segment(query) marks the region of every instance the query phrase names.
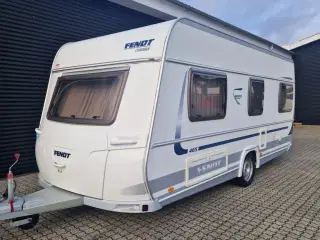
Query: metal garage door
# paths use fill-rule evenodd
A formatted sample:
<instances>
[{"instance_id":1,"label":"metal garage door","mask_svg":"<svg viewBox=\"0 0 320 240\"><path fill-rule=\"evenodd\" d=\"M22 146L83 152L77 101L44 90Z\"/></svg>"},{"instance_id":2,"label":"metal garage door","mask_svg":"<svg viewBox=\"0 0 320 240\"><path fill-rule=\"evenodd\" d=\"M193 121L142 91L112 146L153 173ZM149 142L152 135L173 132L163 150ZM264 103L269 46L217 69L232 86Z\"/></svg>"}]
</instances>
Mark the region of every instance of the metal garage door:
<instances>
[{"instance_id":1,"label":"metal garage door","mask_svg":"<svg viewBox=\"0 0 320 240\"><path fill-rule=\"evenodd\" d=\"M61 45L67 42L76 41L117 32L160 22L161 20L104 0L78 1L51 0L45 1L20 1L16 0L6 1L0 0L0 151L0 177L5 174L15 151L21 153L21 161L15 169L15 173L23 173L37 170L34 153L35 135L34 129L38 126L46 90L51 64L55 54Z\"/></svg>"},{"instance_id":2,"label":"metal garage door","mask_svg":"<svg viewBox=\"0 0 320 240\"><path fill-rule=\"evenodd\" d=\"M320 39L318 41L308 44L293 50L295 54L295 62L296 84L296 99L295 116L295 120L304 124L313 124L320 125Z\"/></svg>"}]
</instances>

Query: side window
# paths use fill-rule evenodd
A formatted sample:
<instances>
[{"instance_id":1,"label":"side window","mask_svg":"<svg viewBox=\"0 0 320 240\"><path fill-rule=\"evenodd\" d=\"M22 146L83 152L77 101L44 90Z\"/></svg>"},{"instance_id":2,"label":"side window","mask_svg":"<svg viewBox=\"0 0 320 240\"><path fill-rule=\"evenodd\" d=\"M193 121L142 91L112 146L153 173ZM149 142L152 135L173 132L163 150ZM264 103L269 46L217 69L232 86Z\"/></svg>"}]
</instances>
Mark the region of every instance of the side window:
<instances>
[{"instance_id":1,"label":"side window","mask_svg":"<svg viewBox=\"0 0 320 240\"><path fill-rule=\"evenodd\" d=\"M225 117L226 113L227 84L227 79L226 75L210 73L192 72L190 81L189 90L189 99L188 103L189 117L190 121L194 122L197 121L203 121L217 119L221 119Z\"/></svg>"},{"instance_id":2,"label":"side window","mask_svg":"<svg viewBox=\"0 0 320 240\"><path fill-rule=\"evenodd\" d=\"M279 113L290 112L292 111L293 101L293 85L288 84L280 83L279 88L278 107L278 109Z\"/></svg>"},{"instance_id":3,"label":"side window","mask_svg":"<svg viewBox=\"0 0 320 240\"><path fill-rule=\"evenodd\" d=\"M264 81L262 80L256 80L250 79L249 89L248 100L248 112L249 116L253 116L262 115L263 111L264 99Z\"/></svg>"}]
</instances>

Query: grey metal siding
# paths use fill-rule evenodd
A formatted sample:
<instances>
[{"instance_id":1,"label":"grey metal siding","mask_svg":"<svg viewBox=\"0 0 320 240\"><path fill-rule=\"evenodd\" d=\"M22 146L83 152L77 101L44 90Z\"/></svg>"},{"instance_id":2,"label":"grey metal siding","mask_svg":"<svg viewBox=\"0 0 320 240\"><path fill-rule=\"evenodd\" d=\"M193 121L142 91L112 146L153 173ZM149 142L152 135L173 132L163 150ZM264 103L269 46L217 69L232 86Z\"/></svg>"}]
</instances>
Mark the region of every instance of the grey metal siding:
<instances>
[{"instance_id":1,"label":"grey metal siding","mask_svg":"<svg viewBox=\"0 0 320 240\"><path fill-rule=\"evenodd\" d=\"M295 120L304 124L320 124L320 39L318 41L305 45L293 50L295 54L295 60L296 90L296 99L295 116Z\"/></svg>"},{"instance_id":2,"label":"grey metal siding","mask_svg":"<svg viewBox=\"0 0 320 240\"><path fill-rule=\"evenodd\" d=\"M14 0L8 1L0 0L0 177L5 174L15 152L21 152L21 160L15 169L15 173L25 173L37 170L34 153L35 137L34 129L38 127L52 62L55 55L60 46L67 42L76 41L109 34L161 22L161 20L104 0L79 1L49 0L40 1L26 0Z\"/></svg>"}]
</instances>

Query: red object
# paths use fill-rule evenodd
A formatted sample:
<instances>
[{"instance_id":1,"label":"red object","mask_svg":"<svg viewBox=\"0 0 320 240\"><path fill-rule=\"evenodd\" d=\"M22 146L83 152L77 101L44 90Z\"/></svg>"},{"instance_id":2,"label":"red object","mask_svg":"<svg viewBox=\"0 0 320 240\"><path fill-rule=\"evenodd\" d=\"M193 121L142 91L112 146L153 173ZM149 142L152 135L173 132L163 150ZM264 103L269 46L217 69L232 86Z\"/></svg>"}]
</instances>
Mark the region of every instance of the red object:
<instances>
[{"instance_id":1,"label":"red object","mask_svg":"<svg viewBox=\"0 0 320 240\"><path fill-rule=\"evenodd\" d=\"M14 204L13 200L9 200L10 208L11 208L11 212L14 212L13 202Z\"/></svg>"},{"instance_id":2,"label":"red object","mask_svg":"<svg viewBox=\"0 0 320 240\"><path fill-rule=\"evenodd\" d=\"M13 179L13 174L11 173L7 175L7 179Z\"/></svg>"},{"instance_id":3,"label":"red object","mask_svg":"<svg viewBox=\"0 0 320 240\"><path fill-rule=\"evenodd\" d=\"M210 105L208 106L212 105L210 106L215 106L215 102L213 98L207 98L209 99L203 98L201 100L201 106L205 106Z\"/></svg>"},{"instance_id":4,"label":"red object","mask_svg":"<svg viewBox=\"0 0 320 240\"><path fill-rule=\"evenodd\" d=\"M14 156L17 161L20 157L20 154L19 153L15 153Z\"/></svg>"}]
</instances>

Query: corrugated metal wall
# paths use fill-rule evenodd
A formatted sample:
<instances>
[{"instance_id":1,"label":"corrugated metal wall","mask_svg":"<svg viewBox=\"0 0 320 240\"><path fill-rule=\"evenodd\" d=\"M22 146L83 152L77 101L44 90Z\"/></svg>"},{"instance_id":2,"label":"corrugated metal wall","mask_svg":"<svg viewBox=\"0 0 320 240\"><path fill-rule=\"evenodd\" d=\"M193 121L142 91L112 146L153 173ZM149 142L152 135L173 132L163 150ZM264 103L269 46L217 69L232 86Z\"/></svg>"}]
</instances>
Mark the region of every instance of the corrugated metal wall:
<instances>
[{"instance_id":1,"label":"corrugated metal wall","mask_svg":"<svg viewBox=\"0 0 320 240\"><path fill-rule=\"evenodd\" d=\"M308 44L293 50L295 54L295 64L296 86L296 99L295 116L295 120L304 124L320 124L320 39L318 41Z\"/></svg>"},{"instance_id":2,"label":"corrugated metal wall","mask_svg":"<svg viewBox=\"0 0 320 240\"><path fill-rule=\"evenodd\" d=\"M38 126L52 62L56 52L60 46L67 42L76 41L113 33L160 22L161 20L104 0L77 0L44 0L40 1L24 0L0 0L0 177L4 176L15 152L21 152L21 160L15 169L15 173L25 173L37 170L34 153L35 135L34 129Z\"/></svg>"}]
</instances>

